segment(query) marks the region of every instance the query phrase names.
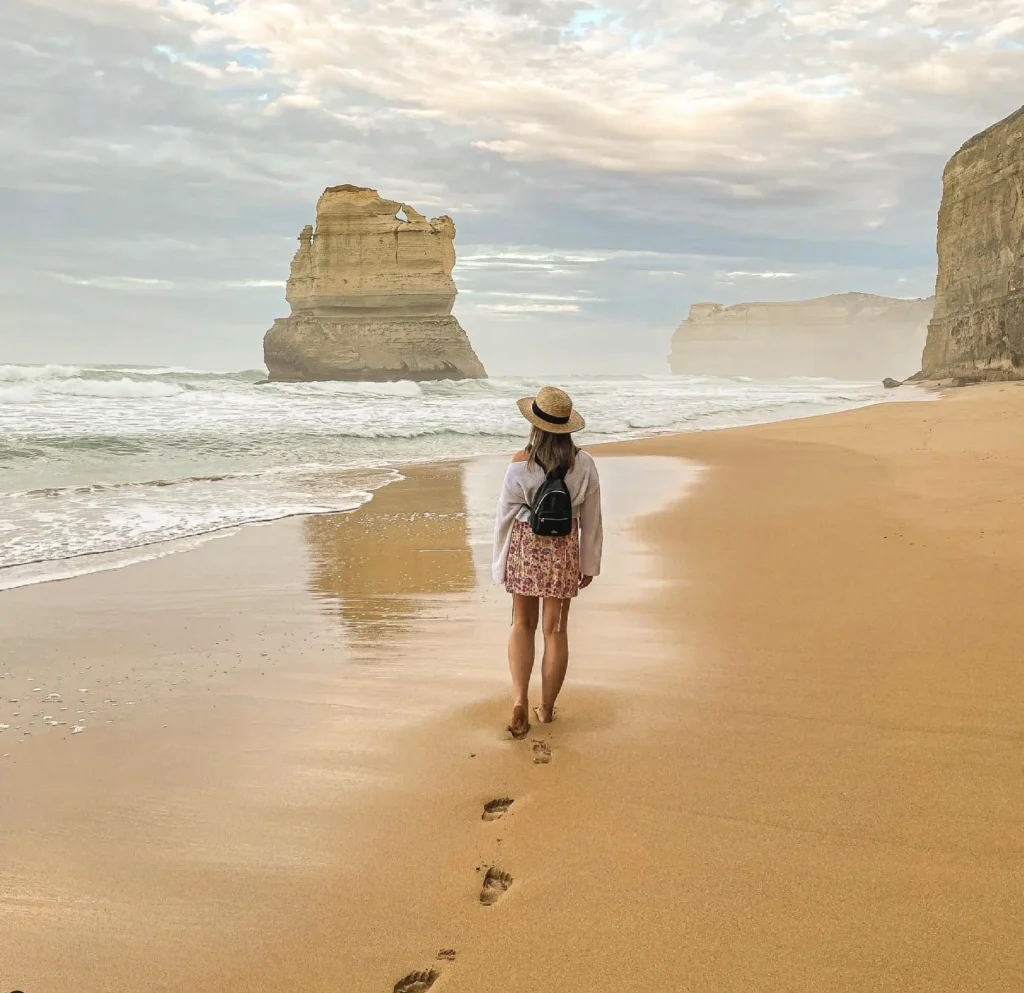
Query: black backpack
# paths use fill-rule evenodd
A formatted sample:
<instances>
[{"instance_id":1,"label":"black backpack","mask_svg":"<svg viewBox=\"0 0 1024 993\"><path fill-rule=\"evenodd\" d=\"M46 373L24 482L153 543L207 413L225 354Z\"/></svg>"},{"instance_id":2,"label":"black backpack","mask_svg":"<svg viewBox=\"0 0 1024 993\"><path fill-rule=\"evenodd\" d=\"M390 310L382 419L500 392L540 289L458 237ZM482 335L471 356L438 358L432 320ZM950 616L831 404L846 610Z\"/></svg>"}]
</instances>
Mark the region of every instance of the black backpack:
<instances>
[{"instance_id":1,"label":"black backpack","mask_svg":"<svg viewBox=\"0 0 1024 993\"><path fill-rule=\"evenodd\" d=\"M570 495L564 479L565 471L562 467L546 473L546 479L539 488L530 507L530 523L533 533L540 536L567 536L572 533L573 523L572 504ZM539 467L544 468L538 461Z\"/></svg>"}]
</instances>

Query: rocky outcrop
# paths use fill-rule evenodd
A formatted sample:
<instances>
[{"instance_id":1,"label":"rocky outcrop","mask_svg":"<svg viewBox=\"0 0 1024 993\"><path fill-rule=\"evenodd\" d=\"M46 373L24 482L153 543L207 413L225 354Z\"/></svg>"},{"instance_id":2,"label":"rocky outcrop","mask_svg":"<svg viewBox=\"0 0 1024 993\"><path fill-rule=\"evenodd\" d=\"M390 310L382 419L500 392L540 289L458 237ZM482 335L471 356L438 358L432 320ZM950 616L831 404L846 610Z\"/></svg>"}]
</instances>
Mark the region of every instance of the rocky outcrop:
<instances>
[{"instance_id":1,"label":"rocky outcrop","mask_svg":"<svg viewBox=\"0 0 1024 993\"><path fill-rule=\"evenodd\" d=\"M947 164L943 176L943 193L938 219L936 304L922 358L922 374L929 379L955 378L968 380L1024 378L1024 107L1014 114L966 142Z\"/></svg>"},{"instance_id":2,"label":"rocky outcrop","mask_svg":"<svg viewBox=\"0 0 1024 993\"><path fill-rule=\"evenodd\" d=\"M451 275L455 263L454 224L448 216L428 220L410 206L384 199L371 189L345 185L327 188L317 203L316 228L306 225L299 237L299 247L293 259L286 294L292 315L277 320L264 337L264 356L271 381L441 379L482 378L486 374L462 327L451 313L457 291Z\"/></svg>"},{"instance_id":3,"label":"rocky outcrop","mask_svg":"<svg viewBox=\"0 0 1024 993\"><path fill-rule=\"evenodd\" d=\"M716 303L695 303L673 336L669 363L674 374L769 377L818 376L845 379L879 380L893 373L908 374L916 370L933 306L932 298L907 300L860 293L847 293L800 301L743 303L727 306Z\"/></svg>"}]
</instances>

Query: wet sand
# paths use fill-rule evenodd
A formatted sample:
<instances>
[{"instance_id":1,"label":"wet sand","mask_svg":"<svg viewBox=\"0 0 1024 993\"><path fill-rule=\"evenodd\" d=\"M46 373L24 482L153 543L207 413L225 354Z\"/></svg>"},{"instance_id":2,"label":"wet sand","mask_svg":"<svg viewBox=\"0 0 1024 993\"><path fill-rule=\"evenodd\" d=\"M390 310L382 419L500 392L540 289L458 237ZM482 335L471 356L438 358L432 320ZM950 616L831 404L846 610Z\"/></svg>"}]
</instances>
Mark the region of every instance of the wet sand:
<instances>
[{"instance_id":1,"label":"wet sand","mask_svg":"<svg viewBox=\"0 0 1024 993\"><path fill-rule=\"evenodd\" d=\"M1024 387L1000 385L965 389L938 403L888 405L796 422L654 440L599 452L610 505L607 572L572 608L573 663L557 721L517 744L505 740L507 598L487 583L490 506L502 466L489 461L419 470L354 515L283 522L127 570L0 594L0 724L26 698L56 692L87 730L33 726L27 739L1 733L0 989L153 990L393 990L409 972L436 970L435 990L963 990L1008 991L1024 986L1018 927L1024 910L1024 674L1019 590L1024 580ZM513 799L500 818L482 819L486 802Z\"/></svg>"},{"instance_id":2,"label":"wet sand","mask_svg":"<svg viewBox=\"0 0 1024 993\"><path fill-rule=\"evenodd\" d=\"M317 981L280 950L286 935L306 939L329 920L342 934L320 945L330 989L347 988L352 976L385 976L394 968L390 937L375 944L350 940L357 923L386 928L397 910L380 887L390 869L429 844L409 833L431 823L440 854L450 831L449 818L434 824L428 815L445 795L462 805L469 773L504 754L507 597L489 581L493 505L506 461L488 460L413 469L359 511L249 528L191 551L114 571L0 593L0 724L0 784L0 989L177 990L213 983L219 989L269 989L269 975L315 990ZM619 579L589 601L591 611L626 609L636 598L618 585L644 574L640 553L626 533L633 510L651 510L672 500L693 473L676 459L606 459L609 563ZM599 696L623 676L623 660L592 653L575 674L579 687ZM468 747L453 753L437 726L473 712ZM389 891L402 904L417 872L437 873L426 861L408 866ZM629 491L638 479L645 485L642 500Z\"/></svg>"}]
</instances>

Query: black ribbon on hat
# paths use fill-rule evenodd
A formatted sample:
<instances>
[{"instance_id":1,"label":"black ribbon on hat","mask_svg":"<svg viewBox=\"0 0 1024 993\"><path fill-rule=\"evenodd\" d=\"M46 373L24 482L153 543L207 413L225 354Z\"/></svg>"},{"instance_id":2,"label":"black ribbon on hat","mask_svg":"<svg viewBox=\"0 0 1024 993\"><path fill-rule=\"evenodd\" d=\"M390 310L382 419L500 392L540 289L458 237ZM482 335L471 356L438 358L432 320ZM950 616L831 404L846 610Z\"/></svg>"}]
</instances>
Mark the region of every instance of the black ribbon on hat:
<instances>
[{"instance_id":1,"label":"black ribbon on hat","mask_svg":"<svg viewBox=\"0 0 1024 993\"><path fill-rule=\"evenodd\" d=\"M559 425L564 425L569 422L570 416L559 417L547 413L537 406L536 400L532 402L532 410L535 415L541 419L549 423Z\"/></svg>"}]
</instances>

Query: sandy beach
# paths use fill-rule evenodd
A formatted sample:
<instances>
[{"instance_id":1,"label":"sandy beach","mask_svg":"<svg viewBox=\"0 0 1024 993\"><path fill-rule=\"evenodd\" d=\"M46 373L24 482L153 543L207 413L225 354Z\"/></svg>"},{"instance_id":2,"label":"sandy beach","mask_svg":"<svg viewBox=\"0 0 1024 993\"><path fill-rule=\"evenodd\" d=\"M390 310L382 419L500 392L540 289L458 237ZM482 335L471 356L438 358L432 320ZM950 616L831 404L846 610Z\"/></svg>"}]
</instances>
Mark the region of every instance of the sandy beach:
<instances>
[{"instance_id":1,"label":"sandy beach","mask_svg":"<svg viewBox=\"0 0 1024 993\"><path fill-rule=\"evenodd\" d=\"M605 572L572 608L570 675L556 722L517 744L506 739L508 598L488 580L490 514L504 464L494 459L416 468L357 512L251 527L192 551L121 569L0 594L0 879L0 990L368 991L433 988L444 991L1009 991L1024 987L1019 931L1024 907L1024 675L1019 590L1024 582L1024 386L996 383L952 392L937 402L887 404L810 419L656 439L596 449L607 496L608 548Z\"/></svg>"}]
</instances>

